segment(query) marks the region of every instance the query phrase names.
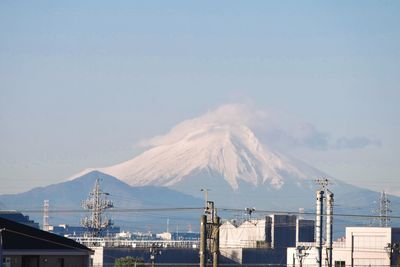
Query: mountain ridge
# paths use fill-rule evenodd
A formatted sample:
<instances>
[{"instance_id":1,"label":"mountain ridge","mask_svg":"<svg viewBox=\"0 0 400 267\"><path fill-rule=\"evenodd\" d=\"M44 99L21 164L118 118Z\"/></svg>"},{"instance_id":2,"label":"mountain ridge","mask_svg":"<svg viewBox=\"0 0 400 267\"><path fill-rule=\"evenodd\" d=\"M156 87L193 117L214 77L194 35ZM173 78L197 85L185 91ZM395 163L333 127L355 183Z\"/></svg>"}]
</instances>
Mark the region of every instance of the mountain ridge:
<instances>
[{"instance_id":1,"label":"mountain ridge","mask_svg":"<svg viewBox=\"0 0 400 267\"><path fill-rule=\"evenodd\" d=\"M344 211L348 208L356 208L366 214L372 214L371 205L379 199L380 193L358 187L337 179L299 160L293 158L281 152L274 151L260 142L249 126L249 119L243 119L240 107L228 105L196 118L183 121L174 127L167 133L142 142L149 147L146 151L130 160L112 166L96 169L102 172L110 174L132 185L152 185L163 186L199 198L204 197L200 189L210 190L208 197L221 207L232 207L236 208L250 206L260 209L296 210L300 208L312 209L315 204L315 191L320 189L319 185L315 183L315 179L328 178L332 184L328 187L335 195L336 211ZM400 198L393 196L393 202L400 203Z\"/></svg>"},{"instance_id":2,"label":"mountain ridge","mask_svg":"<svg viewBox=\"0 0 400 267\"><path fill-rule=\"evenodd\" d=\"M98 170L118 178L134 186L152 185L169 187L181 182L190 175L203 171L215 172L228 182L229 186L235 190L239 190L239 180L255 186L269 185L276 189L281 188L286 181L285 177L289 175L296 178L300 181L316 179L322 177L330 177L324 173L304 163L300 163L283 154L271 150L261 143L250 129L244 125L209 124L185 135L180 139L170 143L155 146L130 160L109 167L92 169L88 169L78 175L94 170Z\"/></svg>"},{"instance_id":3,"label":"mountain ridge","mask_svg":"<svg viewBox=\"0 0 400 267\"><path fill-rule=\"evenodd\" d=\"M87 213L81 206L81 202L87 199L94 186L96 178L100 178L100 185L103 191L109 193L108 198L114 202L114 209L120 210L127 209L152 209L186 207L192 208L195 207L199 208L203 207L204 201L189 195L175 191L171 188L151 186L133 187L116 178L97 171L93 171L76 179L46 186L41 187L37 187L22 193L0 195L0 201L3 205L3 208L22 211L36 221L41 222L42 218L43 200L50 200L50 221L54 224L64 223L74 225L79 224L80 219ZM147 224L152 224L152 217L145 214L143 216L132 216L132 213L117 213L113 212L111 216L117 225L124 226L124 229L131 229L134 224L137 229L139 222ZM75 211L72 213L68 211Z\"/></svg>"}]
</instances>

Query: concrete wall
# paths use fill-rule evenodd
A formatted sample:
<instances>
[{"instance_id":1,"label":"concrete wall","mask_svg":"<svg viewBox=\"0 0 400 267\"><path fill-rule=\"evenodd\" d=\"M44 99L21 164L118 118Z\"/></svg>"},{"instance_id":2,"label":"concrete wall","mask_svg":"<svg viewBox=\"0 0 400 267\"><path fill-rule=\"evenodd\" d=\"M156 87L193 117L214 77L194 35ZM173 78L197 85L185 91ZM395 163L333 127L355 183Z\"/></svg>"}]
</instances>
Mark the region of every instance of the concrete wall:
<instances>
[{"instance_id":1,"label":"concrete wall","mask_svg":"<svg viewBox=\"0 0 400 267\"><path fill-rule=\"evenodd\" d=\"M260 264L275 264L278 266L286 263L286 249L235 249L231 250L236 256L234 261L221 250L220 265L228 264L233 266L235 265L246 264L246 266L260 266ZM94 267L106 267L113 266L116 259L128 256L143 258L145 263L149 265L150 263L150 254L149 249L141 248L99 248L95 250L95 254L93 264ZM156 263L162 264L163 267L180 265L181 266L199 266L199 249L160 248L161 254L156 255ZM100 262L100 257L102 256L103 263ZM237 258L241 258L238 263ZM270 265L268 266L272 267L275 265Z\"/></svg>"},{"instance_id":2,"label":"concrete wall","mask_svg":"<svg viewBox=\"0 0 400 267\"><path fill-rule=\"evenodd\" d=\"M242 256L242 263L246 265L246 266L250 266L252 264L259 266L261 265L259 264L266 264L270 267L279 266L281 267L283 265L287 262L286 248L282 248L278 249L243 249Z\"/></svg>"},{"instance_id":3,"label":"concrete wall","mask_svg":"<svg viewBox=\"0 0 400 267\"><path fill-rule=\"evenodd\" d=\"M353 256L354 265L364 265L379 266L390 265L390 258L388 253L385 249L387 244L391 243L391 228L387 227L346 227L346 247L351 251L352 249L352 238L353 240L353 251L352 256L350 251L348 256L348 260L350 263Z\"/></svg>"},{"instance_id":4,"label":"concrete wall","mask_svg":"<svg viewBox=\"0 0 400 267\"><path fill-rule=\"evenodd\" d=\"M306 256L302 258L302 266L317 266L316 260L317 256L317 250L315 247L311 247L303 251ZM333 256L333 266L335 266L335 261L345 262L346 266L349 266L350 264L348 257L348 251L344 248L334 248L332 252ZM290 266L300 266L300 257L297 256L297 253L296 248L292 247L287 249L287 265ZM326 256L326 252L324 248L322 255L322 264L323 266L327 266Z\"/></svg>"},{"instance_id":5,"label":"concrete wall","mask_svg":"<svg viewBox=\"0 0 400 267\"><path fill-rule=\"evenodd\" d=\"M162 254L157 254L156 257L155 263L159 262L160 263L167 264L171 263L172 267L174 263L177 264L199 264L199 249L190 249L168 248L160 248L159 250ZM150 253L149 248L104 248L103 253L103 266L112 266L117 258L125 257L127 256L138 257L144 259L145 263L150 263Z\"/></svg>"}]
</instances>

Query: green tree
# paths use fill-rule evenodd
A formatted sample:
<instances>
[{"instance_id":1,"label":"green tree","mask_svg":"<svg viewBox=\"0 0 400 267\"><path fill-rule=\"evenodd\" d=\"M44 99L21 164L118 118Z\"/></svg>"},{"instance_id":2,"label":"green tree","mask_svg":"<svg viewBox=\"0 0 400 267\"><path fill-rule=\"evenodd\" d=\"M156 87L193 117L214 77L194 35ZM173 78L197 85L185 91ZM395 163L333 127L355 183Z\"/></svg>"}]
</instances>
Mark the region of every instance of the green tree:
<instances>
[{"instance_id":1,"label":"green tree","mask_svg":"<svg viewBox=\"0 0 400 267\"><path fill-rule=\"evenodd\" d=\"M129 256L125 257L116 259L115 263L115 267L144 267L144 260L141 258L137 258Z\"/></svg>"}]
</instances>

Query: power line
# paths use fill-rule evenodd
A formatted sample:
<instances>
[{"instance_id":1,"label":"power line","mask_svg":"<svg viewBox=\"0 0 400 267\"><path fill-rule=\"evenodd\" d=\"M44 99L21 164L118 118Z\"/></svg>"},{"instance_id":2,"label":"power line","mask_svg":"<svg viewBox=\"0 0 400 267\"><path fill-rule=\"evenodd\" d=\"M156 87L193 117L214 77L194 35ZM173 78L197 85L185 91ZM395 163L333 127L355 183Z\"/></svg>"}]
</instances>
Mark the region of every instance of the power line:
<instances>
[{"instance_id":1,"label":"power line","mask_svg":"<svg viewBox=\"0 0 400 267\"><path fill-rule=\"evenodd\" d=\"M204 207L172 207L170 208L116 208L118 209L114 208L108 210L107 212L117 213L121 212L122 213L133 213L138 212L136 213L149 212L158 212L179 211L199 211L204 209ZM48 213L86 213L91 212L90 210L74 209L53 209L48 211L50 212ZM35 209L30 210L28 209L23 209L18 211L25 213L43 213L43 210Z\"/></svg>"},{"instance_id":2,"label":"power line","mask_svg":"<svg viewBox=\"0 0 400 267\"><path fill-rule=\"evenodd\" d=\"M307 212L291 211L271 210L257 210L253 212L256 213L265 213L269 214L286 215L310 215L314 216L317 214L314 212ZM380 218L383 217L379 215L375 215L355 214L335 213L334 213L333 212L333 216L342 217L348 217L369 218ZM231 212L243 211L243 209L222 208L219 208L218 211L233 211ZM400 216L394 215L390 215L392 216L386 216L387 218L394 219L400 219ZM328 215L326 213L322 213L323 217Z\"/></svg>"},{"instance_id":3,"label":"power line","mask_svg":"<svg viewBox=\"0 0 400 267\"><path fill-rule=\"evenodd\" d=\"M204 207L173 207L169 208L114 208L107 211L110 213L135 213L158 212L168 212L172 211L177 212L187 212L198 211L200 212L204 210ZM284 211L285 210L256 210L253 212L258 214L263 213L267 214L288 215L305 215L314 216L317 214L314 212ZM334 216L339 217L363 218L368 219L375 218L379 219L383 217L379 215L353 214L337 213L333 213ZM52 214L56 214L81 213L87 213L91 211L89 211L78 209L53 209L48 212ZM219 212L223 211L228 212L243 212L243 209L235 208L217 208ZM43 213L43 210L35 209L32 210L27 209L18 211L25 213ZM396 219L400 219L400 215L388 215L384 218ZM327 216L326 212L321 214L324 216Z\"/></svg>"}]
</instances>

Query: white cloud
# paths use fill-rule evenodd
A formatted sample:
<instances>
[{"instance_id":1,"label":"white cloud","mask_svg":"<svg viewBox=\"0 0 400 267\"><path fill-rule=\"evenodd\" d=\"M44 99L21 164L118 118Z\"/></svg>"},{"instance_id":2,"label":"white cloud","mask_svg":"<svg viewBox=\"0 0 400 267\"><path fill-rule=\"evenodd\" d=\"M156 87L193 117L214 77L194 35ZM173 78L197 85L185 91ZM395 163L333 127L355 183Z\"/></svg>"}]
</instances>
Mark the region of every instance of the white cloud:
<instances>
[{"instance_id":1,"label":"white cloud","mask_svg":"<svg viewBox=\"0 0 400 267\"><path fill-rule=\"evenodd\" d=\"M381 142L378 140L373 140L366 137L358 136L354 137L350 138L346 137L342 137L337 139L335 144L335 148L340 149L357 149L364 148L371 145L376 146L380 146Z\"/></svg>"},{"instance_id":2,"label":"white cloud","mask_svg":"<svg viewBox=\"0 0 400 267\"><path fill-rule=\"evenodd\" d=\"M257 124L267 119L267 112L263 110L257 110L246 104L227 104L221 106L198 117L181 122L164 135L160 135L147 140L142 140L139 145L152 147L154 146L170 144L175 142L192 133L203 126L213 125L217 124L222 125L228 125L235 126L244 125L250 128L257 128Z\"/></svg>"},{"instance_id":3,"label":"white cloud","mask_svg":"<svg viewBox=\"0 0 400 267\"><path fill-rule=\"evenodd\" d=\"M171 129L167 134L158 136L138 142L140 146L151 147L170 144L175 142L191 134L198 129L217 124L235 126L244 125L253 130L260 139L268 145L284 149L296 147L317 150L332 150L355 149L361 149L370 146L376 146L380 145L380 140L372 140L367 137L360 136L354 137L349 137L343 136L335 139L331 134L320 130L314 124L293 119L290 115L270 109L259 109L250 104L234 103L223 105L200 116L195 118L183 121Z\"/></svg>"}]
</instances>

